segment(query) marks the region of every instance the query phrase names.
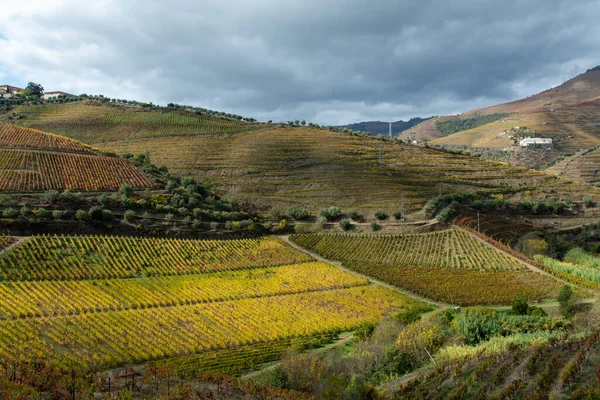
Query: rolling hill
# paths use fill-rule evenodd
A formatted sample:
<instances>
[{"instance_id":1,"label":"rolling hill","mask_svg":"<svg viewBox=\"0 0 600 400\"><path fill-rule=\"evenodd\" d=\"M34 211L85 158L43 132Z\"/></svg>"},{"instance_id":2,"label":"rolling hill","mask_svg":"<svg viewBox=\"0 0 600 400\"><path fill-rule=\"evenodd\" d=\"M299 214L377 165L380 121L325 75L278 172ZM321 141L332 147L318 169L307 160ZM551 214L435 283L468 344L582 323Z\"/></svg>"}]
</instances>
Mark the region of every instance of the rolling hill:
<instances>
[{"instance_id":1,"label":"rolling hill","mask_svg":"<svg viewBox=\"0 0 600 400\"><path fill-rule=\"evenodd\" d=\"M338 127L352 130L369 132L373 135L381 134L386 135L389 133L389 122L375 121L367 121L340 126ZM431 118L424 118L416 117L406 121L401 120L392 122L392 135L396 137L400 133L414 126Z\"/></svg>"},{"instance_id":2,"label":"rolling hill","mask_svg":"<svg viewBox=\"0 0 600 400\"><path fill-rule=\"evenodd\" d=\"M383 209L389 212L399 209L401 195L405 198L407 212L417 211L432 197L441 191L489 191L514 196L527 191L536 195L536 189L557 191L574 197L581 192L577 187L535 171L480 159L391 141L380 142L374 138L355 136L340 132L314 128L242 123L237 121L209 119L203 117L159 110L144 110L127 107L80 102L57 105L33 105L16 107L13 112L22 116L16 123L39 127L89 143L120 154L148 152L154 164L167 166L170 171L180 176L189 175L213 184L218 193L262 209L302 205L314 210L334 204L363 211ZM378 164L381 150L386 165Z\"/></svg>"},{"instance_id":3,"label":"rolling hill","mask_svg":"<svg viewBox=\"0 0 600 400\"><path fill-rule=\"evenodd\" d=\"M132 165L122 158L103 153L88 146L64 137L28 128L18 127L8 124L0 124L0 191L18 192L54 190L78 190L87 191L116 190L125 182L136 188L151 187L151 182Z\"/></svg>"},{"instance_id":4,"label":"rolling hill","mask_svg":"<svg viewBox=\"0 0 600 400\"><path fill-rule=\"evenodd\" d=\"M420 140L430 140L431 145L452 146L463 146L497 150L510 149L514 140L524 136L547 137L555 139L555 151L536 166L585 150L600 144L600 69L594 68L556 87L523 99L474 110L455 116L442 116L425 121L402 133L402 138L415 137ZM519 163L519 159L511 161Z\"/></svg>"}]
</instances>

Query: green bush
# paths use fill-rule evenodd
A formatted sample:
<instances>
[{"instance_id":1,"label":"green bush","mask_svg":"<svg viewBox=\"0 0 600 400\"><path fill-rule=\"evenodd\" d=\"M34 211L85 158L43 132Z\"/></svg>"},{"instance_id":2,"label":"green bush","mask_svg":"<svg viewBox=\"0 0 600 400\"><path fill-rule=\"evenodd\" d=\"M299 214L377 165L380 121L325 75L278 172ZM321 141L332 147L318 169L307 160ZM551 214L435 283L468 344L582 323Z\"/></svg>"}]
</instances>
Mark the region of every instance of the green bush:
<instances>
[{"instance_id":1,"label":"green bush","mask_svg":"<svg viewBox=\"0 0 600 400\"><path fill-rule=\"evenodd\" d=\"M394 218L397 220L401 220L403 219L403 215L401 211L397 211L393 213Z\"/></svg>"},{"instance_id":2,"label":"green bush","mask_svg":"<svg viewBox=\"0 0 600 400\"><path fill-rule=\"evenodd\" d=\"M307 210L299 206L293 206L288 208L288 212L287 212L289 216L297 220L302 220L307 218L309 214Z\"/></svg>"},{"instance_id":3,"label":"green bush","mask_svg":"<svg viewBox=\"0 0 600 400\"><path fill-rule=\"evenodd\" d=\"M333 220L341 216L341 211L340 207L335 206L331 206L327 208L320 210L320 216L324 217L329 221Z\"/></svg>"},{"instance_id":4,"label":"green bush","mask_svg":"<svg viewBox=\"0 0 600 400\"><path fill-rule=\"evenodd\" d=\"M133 210L126 210L124 214L124 219L127 221L132 221L136 215L135 211Z\"/></svg>"},{"instance_id":5,"label":"green bush","mask_svg":"<svg viewBox=\"0 0 600 400\"><path fill-rule=\"evenodd\" d=\"M560 288L557 299L559 303L559 308L561 313L566 316L570 315L573 302L574 293L572 289L569 285L565 285Z\"/></svg>"},{"instance_id":6,"label":"green bush","mask_svg":"<svg viewBox=\"0 0 600 400\"><path fill-rule=\"evenodd\" d=\"M457 330L467 344L474 345L487 340L500 331L501 326L496 317L495 311L474 308L472 309L468 309L456 318L456 326Z\"/></svg>"},{"instance_id":7,"label":"green bush","mask_svg":"<svg viewBox=\"0 0 600 400\"><path fill-rule=\"evenodd\" d=\"M64 216L64 212L61 210L54 210L52 213L52 218L58 220L62 219Z\"/></svg>"},{"instance_id":8,"label":"green bush","mask_svg":"<svg viewBox=\"0 0 600 400\"><path fill-rule=\"evenodd\" d=\"M513 314L518 315L526 315L528 312L529 307L527 302L525 299L517 298L513 300L512 305L512 310Z\"/></svg>"},{"instance_id":9,"label":"green bush","mask_svg":"<svg viewBox=\"0 0 600 400\"><path fill-rule=\"evenodd\" d=\"M381 227L376 221L372 221L370 225L372 230L375 231L377 231L381 229Z\"/></svg>"},{"instance_id":10,"label":"green bush","mask_svg":"<svg viewBox=\"0 0 600 400\"><path fill-rule=\"evenodd\" d=\"M51 211L49 211L43 208L38 208L33 211L33 215L37 218L45 219L53 217Z\"/></svg>"},{"instance_id":11,"label":"green bush","mask_svg":"<svg viewBox=\"0 0 600 400\"><path fill-rule=\"evenodd\" d=\"M359 220L360 218L360 214L355 210L353 209L346 212L346 217L355 221Z\"/></svg>"},{"instance_id":12,"label":"green bush","mask_svg":"<svg viewBox=\"0 0 600 400\"><path fill-rule=\"evenodd\" d=\"M60 193L58 191L54 190L50 190L45 192L44 191L43 197L47 202L52 203L56 202L59 198L60 197Z\"/></svg>"},{"instance_id":13,"label":"green bush","mask_svg":"<svg viewBox=\"0 0 600 400\"><path fill-rule=\"evenodd\" d=\"M585 207L590 208L596 207L596 202L591 198L587 197L583 199L583 204L584 202Z\"/></svg>"},{"instance_id":14,"label":"green bush","mask_svg":"<svg viewBox=\"0 0 600 400\"><path fill-rule=\"evenodd\" d=\"M26 206L24 204L20 210L20 214L22 217L26 217L30 215L31 214L31 210Z\"/></svg>"},{"instance_id":15,"label":"green bush","mask_svg":"<svg viewBox=\"0 0 600 400\"><path fill-rule=\"evenodd\" d=\"M327 225L328 221L326 217L322 216L317 219L317 224L322 228L323 228Z\"/></svg>"},{"instance_id":16,"label":"green bush","mask_svg":"<svg viewBox=\"0 0 600 400\"><path fill-rule=\"evenodd\" d=\"M345 231L346 231L352 228L352 224L349 219L342 219L339 224L341 228Z\"/></svg>"},{"instance_id":17,"label":"green bush","mask_svg":"<svg viewBox=\"0 0 600 400\"><path fill-rule=\"evenodd\" d=\"M12 208L8 208L4 210L3 209L2 215L3 217L8 218L15 218L19 213L16 209Z\"/></svg>"},{"instance_id":18,"label":"green bush","mask_svg":"<svg viewBox=\"0 0 600 400\"><path fill-rule=\"evenodd\" d=\"M123 196L128 197L128 198L132 196L133 192L133 190L132 186L126 183L123 183L120 188L119 191L119 193Z\"/></svg>"},{"instance_id":19,"label":"green bush","mask_svg":"<svg viewBox=\"0 0 600 400\"><path fill-rule=\"evenodd\" d=\"M388 214L381 210L377 210L374 214L375 217L379 220L385 220L388 218Z\"/></svg>"},{"instance_id":20,"label":"green bush","mask_svg":"<svg viewBox=\"0 0 600 400\"><path fill-rule=\"evenodd\" d=\"M106 222L110 222L114 220L114 216L111 210L103 209L102 212L102 220Z\"/></svg>"},{"instance_id":21,"label":"green bush","mask_svg":"<svg viewBox=\"0 0 600 400\"><path fill-rule=\"evenodd\" d=\"M215 231L218 230L219 224L218 222L211 222L210 225L211 230Z\"/></svg>"},{"instance_id":22,"label":"green bush","mask_svg":"<svg viewBox=\"0 0 600 400\"><path fill-rule=\"evenodd\" d=\"M89 222L91 221L91 217L87 211L79 209L79 210L76 211L75 215L75 219L79 221L85 222Z\"/></svg>"},{"instance_id":23,"label":"green bush","mask_svg":"<svg viewBox=\"0 0 600 400\"><path fill-rule=\"evenodd\" d=\"M98 206L94 206L89 209L90 218L91 216L92 220L97 220L99 221L103 219L103 211L102 207Z\"/></svg>"}]
</instances>

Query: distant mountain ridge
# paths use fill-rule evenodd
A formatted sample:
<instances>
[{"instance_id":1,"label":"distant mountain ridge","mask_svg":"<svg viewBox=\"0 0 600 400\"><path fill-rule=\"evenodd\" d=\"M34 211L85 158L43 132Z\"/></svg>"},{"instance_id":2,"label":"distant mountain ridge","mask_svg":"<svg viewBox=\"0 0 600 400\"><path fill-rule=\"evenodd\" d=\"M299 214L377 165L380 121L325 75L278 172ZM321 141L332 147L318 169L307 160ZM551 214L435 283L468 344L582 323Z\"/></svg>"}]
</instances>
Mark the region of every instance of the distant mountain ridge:
<instances>
[{"instance_id":1,"label":"distant mountain ridge","mask_svg":"<svg viewBox=\"0 0 600 400\"><path fill-rule=\"evenodd\" d=\"M389 122L375 121L364 121L362 122L340 126L338 128L345 128L358 131L370 132L372 135L383 134L387 135L389 132ZM406 121L400 120L392 123L392 132L393 136L398 136L402 132L412 127L433 117L424 118L416 117Z\"/></svg>"}]
</instances>

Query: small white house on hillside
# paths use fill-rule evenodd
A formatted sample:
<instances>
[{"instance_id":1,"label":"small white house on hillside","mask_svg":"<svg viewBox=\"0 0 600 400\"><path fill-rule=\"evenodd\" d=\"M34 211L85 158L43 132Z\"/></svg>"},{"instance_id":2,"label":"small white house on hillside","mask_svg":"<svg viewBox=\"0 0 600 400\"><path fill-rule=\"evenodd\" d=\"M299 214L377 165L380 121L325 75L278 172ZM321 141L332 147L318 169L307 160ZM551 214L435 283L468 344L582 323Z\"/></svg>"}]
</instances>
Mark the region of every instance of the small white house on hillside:
<instances>
[{"instance_id":1,"label":"small white house on hillside","mask_svg":"<svg viewBox=\"0 0 600 400\"><path fill-rule=\"evenodd\" d=\"M0 98L9 98L23 91L24 89L17 87L9 85L1 85L0 88Z\"/></svg>"},{"instance_id":2,"label":"small white house on hillside","mask_svg":"<svg viewBox=\"0 0 600 400\"><path fill-rule=\"evenodd\" d=\"M525 138L520 141L520 146L522 147L526 147L532 145L544 145L551 146L552 144L552 139L548 138Z\"/></svg>"},{"instance_id":3,"label":"small white house on hillside","mask_svg":"<svg viewBox=\"0 0 600 400\"><path fill-rule=\"evenodd\" d=\"M74 95L65 92L59 91L53 91L49 92L45 92L42 96L43 99L47 100L57 98L60 96L70 97L74 97Z\"/></svg>"}]
</instances>

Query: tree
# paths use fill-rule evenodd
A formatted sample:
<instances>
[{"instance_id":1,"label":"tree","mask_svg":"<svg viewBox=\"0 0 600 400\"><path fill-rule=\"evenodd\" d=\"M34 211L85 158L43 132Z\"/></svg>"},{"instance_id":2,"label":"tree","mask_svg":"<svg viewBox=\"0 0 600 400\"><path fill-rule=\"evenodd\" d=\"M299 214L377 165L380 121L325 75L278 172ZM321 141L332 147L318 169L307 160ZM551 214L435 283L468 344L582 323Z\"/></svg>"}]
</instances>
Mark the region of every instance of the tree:
<instances>
[{"instance_id":1,"label":"tree","mask_svg":"<svg viewBox=\"0 0 600 400\"><path fill-rule=\"evenodd\" d=\"M513 300L512 305L512 310L515 315L526 315L528 311L529 306L526 300L521 298L517 298Z\"/></svg>"},{"instance_id":2,"label":"tree","mask_svg":"<svg viewBox=\"0 0 600 400\"><path fill-rule=\"evenodd\" d=\"M39 96L43 95L44 91L44 89L41 84L38 84L33 82L29 82L25 89L26 90L28 90L31 95Z\"/></svg>"},{"instance_id":3,"label":"tree","mask_svg":"<svg viewBox=\"0 0 600 400\"><path fill-rule=\"evenodd\" d=\"M574 294L571 287L569 285L565 285L560 288L557 299L559 303L559 308L562 314L566 316L570 313L573 298Z\"/></svg>"}]
</instances>

